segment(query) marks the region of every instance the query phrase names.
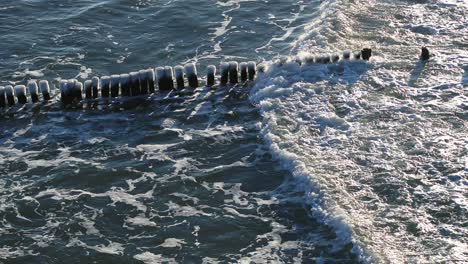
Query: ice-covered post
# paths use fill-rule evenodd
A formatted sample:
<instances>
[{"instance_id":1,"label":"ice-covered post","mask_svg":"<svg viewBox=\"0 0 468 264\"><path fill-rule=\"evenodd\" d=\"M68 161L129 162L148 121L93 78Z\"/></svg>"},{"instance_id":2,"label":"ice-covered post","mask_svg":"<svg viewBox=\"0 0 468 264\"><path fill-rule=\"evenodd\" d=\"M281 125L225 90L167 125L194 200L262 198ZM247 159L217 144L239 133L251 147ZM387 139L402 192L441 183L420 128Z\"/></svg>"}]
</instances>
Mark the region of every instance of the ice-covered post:
<instances>
[{"instance_id":1,"label":"ice-covered post","mask_svg":"<svg viewBox=\"0 0 468 264\"><path fill-rule=\"evenodd\" d=\"M76 80L74 80L75 82L73 89L73 96L74 100L80 101L84 98L82 96L83 90L83 83Z\"/></svg>"},{"instance_id":2,"label":"ice-covered post","mask_svg":"<svg viewBox=\"0 0 468 264\"><path fill-rule=\"evenodd\" d=\"M123 97L127 97L131 96L130 76L129 74L128 74L121 74L119 79L121 88L121 94Z\"/></svg>"},{"instance_id":3,"label":"ice-covered post","mask_svg":"<svg viewBox=\"0 0 468 264\"><path fill-rule=\"evenodd\" d=\"M199 85L196 66L194 63L189 63L184 66L187 77L189 85L189 87L193 88L197 88Z\"/></svg>"},{"instance_id":4,"label":"ice-covered post","mask_svg":"<svg viewBox=\"0 0 468 264\"><path fill-rule=\"evenodd\" d=\"M155 70L156 78L158 83L158 87L160 91L168 90L165 84L165 72L163 67L157 67Z\"/></svg>"},{"instance_id":5,"label":"ice-covered post","mask_svg":"<svg viewBox=\"0 0 468 264\"><path fill-rule=\"evenodd\" d=\"M27 103L26 90L26 86L22 85L18 85L16 86L15 87L15 94L17 98L19 103L21 104L25 104Z\"/></svg>"},{"instance_id":6,"label":"ice-covered post","mask_svg":"<svg viewBox=\"0 0 468 264\"><path fill-rule=\"evenodd\" d=\"M119 96L119 83L120 75L111 75L110 80L110 85L111 97L113 97L114 98Z\"/></svg>"},{"instance_id":7,"label":"ice-covered post","mask_svg":"<svg viewBox=\"0 0 468 264\"><path fill-rule=\"evenodd\" d=\"M339 55L334 54L334 55L331 56L331 62L334 63L338 62L339 60Z\"/></svg>"},{"instance_id":8,"label":"ice-covered post","mask_svg":"<svg viewBox=\"0 0 468 264\"><path fill-rule=\"evenodd\" d=\"M361 58L361 53L359 50L358 52L354 52L353 56L355 60L360 60Z\"/></svg>"},{"instance_id":9,"label":"ice-covered post","mask_svg":"<svg viewBox=\"0 0 468 264\"><path fill-rule=\"evenodd\" d=\"M155 73L153 69L148 69L147 72L148 85L149 89L149 93L152 94L155 92Z\"/></svg>"},{"instance_id":10,"label":"ice-covered post","mask_svg":"<svg viewBox=\"0 0 468 264\"><path fill-rule=\"evenodd\" d=\"M73 103L75 96L75 86L76 80L72 79L67 81L66 88L65 92L67 97L67 103L65 104L69 104Z\"/></svg>"},{"instance_id":11,"label":"ice-covered post","mask_svg":"<svg viewBox=\"0 0 468 264\"><path fill-rule=\"evenodd\" d=\"M238 63L235 61L231 61L229 64L229 82L232 84L237 84L238 82Z\"/></svg>"},{"instance_id":12,"label":"ice-covered post","mask_svg":"<svg viewBox=\"0 0 468 264\"><path fill-rule=\"evenodd\" d=\"M87 99L91 99L92 97L92 80L86 80L84 83L85 98Z\"/></svg>"},{"instance_id":13,"label":"ice-covered post","mask_svg":"<svg viewBox=\"0 0 468 264\"><path fill-rule=\"evenodd\" d=\"M2 108L6 107L6 102L5 91L5 87L1 86L0 87L0 108Z\"/></svg>"},{"instance_id":14,"label":"ice-covered post","mask_svg":"<svg viewBox=\"0 0 468 264\"><path fill-rule=\"evenodd\" d=\"M8 84L5 88L6 100L7 98L8 106L10 107L15 105L14 91L13 86L9 85Z\"/></svg>"},{"instance_id":15,"label":"ice-covered post","mask_svg":"<svg viewBox=\"0 0 468 264\"><path fill-rule=\"evenodd\" d=\"M212 86L215 84L215 78L216 70L216 66L212 65L209 65L207 68L207 86L211 87Z\"/></svg>"},{"instance_id":16,"label":"ice-covered post","mask_svg":"<svg viewBox=\"0 0 468 264\"><path fill-rule=\"evenodd\" d=\"M226 85L228 81L229 67L229 63L222 63L220 66L220 84L222 85Z\"/></svg>"},{"instance_id":17,"label":"ice-covered post","mask_svg":"<svg viewBox=\"0 0 468 264\"><path fill-rule=\"evenodd\" d=\"M99 93L100 85L100 81L99 77L93 77L92 80L92 96L93 98L97 98Z\"/></svg>"},{"instance_id":18,"label":"ice-covered post","mask_svg":"<svg viewBox=\"0 0 468 264\"><path fill-rule=\"evenodd\" d=\"M174 72L176 80L176 83L177 89L181 90L184 89L185 85L184 78L184 68L181 66L179 65L174 67Z\"/></svg>"},{"instance_id":19,"label":"ice-covered post","mask_svg":"<svg viewBox=\"0 0 468 264\"><path fill-rule=\"evenodd\" d=\"M101 96L105 98L109 97L110 93L110 77L108 76L103 76L101 79Z\"/></svg>"},{"instance_id":20,"label":"ice-covered post","mask_svg":"<svg viewBox=\"0 0 468 264\"><path fill-rule=\"evenodd\" d=\"M254 80L256 73L256 63L252 61L250 62L248 62L248 78L250 81Z\"/></svg>"},{"instance_id":21,"label":"ice-covered post","mask_svg":"<svg viewBox=\"0 0 468 264\"><path fill-rule=\"evenodd\" d=\"M132 72L129 74L130 78L130 84L131 96L136 96L140 95L140 86L139 73L137 72Z\"/></svg>"},{"instance_id":22,"label":"ice-covered post","mask_svg":"<svg viewBox=\"0 0 468 264\"><path fill-rule=\"evenodd\" d=\"M166 76L167 83L169 90L173 90L174 88L173 72L173 68L169 66L167 66L164 68L165 72L165 78Z\"/></svg>"},{"instance_id":23,"label":"ice-covered post","mask_svg":"<svg viewBox=\"0 0 468 264\"><path fill-rule=\"evenodd\" d=\"M351 55L352 54L348 51L344 51L343 54L343 56L342 56L344 60L349 60Z\"/></svg>"},{"instance_id":24,"label":"ice-covered post","mask_svg":"<svg viewBox=\"0 0 468 264\"><path fill-rule=\"evenodd\" d=\"M243 62L242 61L239 65L240 69L241 82L246 82L248 78L247 67L247 63Z\"/></svg>"},{"instance_id":25,"label":"ice-covered post","mask_svg":"<svg viewBox=\"0 0 468 264\"><path fill-rule=\"evenodd\" d=\"M43 100L45 101L49 101L51 98L50 93L50 89L49 84L47 80L43 80L39 81L39 88L42 94Z\"/></svg>"},{"instance_id":26,"label":"ice-covered post","mask_svg":"<svg viewBox=\"0 0 468 264\"><path fill-rule=\"evenodd\" d=\"M140 89L140 94L141 94L145 95L149 93L148 82L148 75L146 70L141 70L139 71Z\"/></svg>"},{"instance_id":27,"label":"ice-covered post","mask_svg":"<svg viewBox=\"0 0 468 264\"><path fill-rule=\"evenodd\" d=\"M39 91L38 86L36 82L32 80L28 82L28 87L32 102L35 103L39 101L39 94L38 96Z\"/></svg>"}]
</instances>

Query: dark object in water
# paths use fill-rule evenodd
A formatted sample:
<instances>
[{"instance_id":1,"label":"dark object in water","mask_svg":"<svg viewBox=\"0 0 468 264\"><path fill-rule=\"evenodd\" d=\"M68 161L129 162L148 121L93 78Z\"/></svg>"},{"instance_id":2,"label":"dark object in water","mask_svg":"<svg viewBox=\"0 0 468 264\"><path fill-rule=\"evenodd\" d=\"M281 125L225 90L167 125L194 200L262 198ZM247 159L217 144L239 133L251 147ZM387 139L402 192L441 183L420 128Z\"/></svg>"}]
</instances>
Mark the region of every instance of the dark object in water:
<instances>
[{"instance_id":1,"label":"dark object in water","mask_svg":"<svg viewBox=\"0 0 468 264\"><path fill-rule=\"evenodd\" d=\"M211 87L212 86L215 84L215 78L216 70L216 66L212 65L209 65L207 68L207 86Z\"/></svg>"},{"instance_id":2,"label":"dark object in water","mask_svg":"<svg viewBox=\"0 0 468 264\"><path fill-rule=\"evenodd\" d=\"M420 59L424 61L425 61L429 60L430 56L429 50L425 47L423 47L421 48L421 52Z\"/></svg>"},{"instance_id":3,"label":"dark object in water","mask_svg":"<svg viewBox=\"0 0 468 264\"><path fill-rule=\"evenodd\" d=\"M185 85L184 76L184 69L183 67L179 65L180 66L175 66L174 69L175 78L176 78L177 89L180 90L184 89Z\"/></svg>"},{"instance_id":4,"label":"dark object in water","mask_svg":"<svg viewBox=\"0 0 468 264\"><path fill-rule=\"evenodd\" d=\"M5 92L5 88L1 86L0 87L0 108L2 108L6 107L6 101Z\"/></svg>"},{"instance_id":5,"label":"dark object in water","mask_svg":"<svg viewBox=\"0 0 468 264\"><path fill-rule=\"evenodd\" d=\"M372 55L372 49L368 48L363 48L365 49L362 49L361 53L362 59L368 61Z\"/></svg>"},{"instance_id":6,"label":"dark object in water","mask_svg":"<svg viewBox=\"0 0 468 264\"><path fill-rule=\"evenodd\" d=\"M108 76L103 76L101 79L101 96L104 98L106 98L110 96L110 77Z\"/></svg>"}]
</instances>

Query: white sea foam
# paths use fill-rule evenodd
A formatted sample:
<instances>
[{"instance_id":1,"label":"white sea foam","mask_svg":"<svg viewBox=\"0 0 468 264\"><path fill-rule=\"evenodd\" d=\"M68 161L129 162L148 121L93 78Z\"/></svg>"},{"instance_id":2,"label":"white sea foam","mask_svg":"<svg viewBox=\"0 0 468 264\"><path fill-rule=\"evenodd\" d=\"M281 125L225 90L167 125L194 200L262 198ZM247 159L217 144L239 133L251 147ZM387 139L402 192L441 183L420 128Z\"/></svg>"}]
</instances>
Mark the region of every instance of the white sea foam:
<instances>
[{"instance_id":1,"label":"white sea foam","mask_svg":"<svg viewBox=\"0 0 468 264\"><path fill-rule=\"evenodd\" d=\"M173 258L168 258L164 257L161 255L157 255L150 252L143 252L143 253L135 255L134 258L135 259L141 261L146 264L163 263L173 264L177 263L175 259Z\"/></svg>"},{"instance_id":2,"label":"white sea foam","mask_svg":"<svg viewBox=\"0 0 468 264\"><path fill-rule=\"evenodd\" d=\"M350 4L344 9L341 1L326 1L321 4L321 17L308 24L306 32L294 43L293 53L299 53L286 62L278 64L267 63L265 73L260 74L250 98L258 105L263 119L259 126L262 135L274 157L293 174L298 188L306 192L305 202L309 205L313 216L321 222L332 227L338 235L336 245L354 244L353 251L365 261L395 263L453 261L465 260L466 243L460 240L456 242L438 231L433 208L445 209L436 202L451 193L452 197L460 197L460 191L435 182L423 184L442 191L429 195L429 189L414 192L413 185L415 178L429 182L433 172L443 178L444 172L429 168L429 163L440 164L439 158L451 157L451 162L443 162L444 166L458 168L463 138L460 128L447 129L440 127L448 121L441 113L457 113L467 96L459 97L463 85L460 81L462 63L453 61L454 56L466 62L466 51L453 50L414 70L419 48L400 49L410 43L418 45L415 33L426 35L429 42L440 42L431 35L442 35L431 30L435 27L411 27L409 31L400 30L405 25L428 25L425 15L443 22L440 11L419 10L423 5L397 5L377 2L367 3L374 11L364 18L354 15L359 6ZM381 53L372 58L371 65L353 59L333 65L306 64L301 66L294 62L298 58L303 61L312 54L348 49L357 50L375 44ZM430 139L439 134L449 134L457 143L439 144ZM378 14L391 12L396 10L405 20L384 21ZM447 154L439 156L424 144L435 144ZM442 103L438 98L442 90L450 90L451 95ZM454 38L459 38L458 29L450 24L444 30L451 30ZM368 43L355 36L362 36L371 32L380 32L367 38ZM434 243L452 250L435 250L428 245ZM461 230L455 220L450 222L451 230ZM463 8L459 7L453 18L458 17ZM461 204L467 201L454 198ZM459 125L461 119L454 118ZM415 18L416 23L407 21ZM464 232L454 231L463 236ZM404 227L399 230L395 225Z\"/></svg>"}]
</instances>

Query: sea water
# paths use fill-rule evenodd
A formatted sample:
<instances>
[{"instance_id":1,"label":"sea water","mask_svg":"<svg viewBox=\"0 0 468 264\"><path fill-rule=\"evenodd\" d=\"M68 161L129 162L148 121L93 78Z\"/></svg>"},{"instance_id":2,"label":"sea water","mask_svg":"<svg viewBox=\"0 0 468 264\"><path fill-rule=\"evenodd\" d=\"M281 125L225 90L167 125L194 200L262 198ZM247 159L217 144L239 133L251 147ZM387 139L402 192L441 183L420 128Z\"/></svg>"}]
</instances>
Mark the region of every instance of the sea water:
<instances>
[{"instance_id":1,"label":"sea water","mask_svg":"<svg viewBox=\"0 0 468 264\"><path fill-rule=\"evenodd\" d=\"M0 124L0 262L7 263L459 263L468 262L468 132L468 4L461 0L395 1L312 1L256 0L211 1L109 0L105 1L3 0L0 4L0 84L26 84L29 79L47 79L57 87L60 80L76 78L81 81L97 76L126 73L149 67L196 63L201 77L207 65L231 61L255 61L264 63L265 71L248 87L206 89L176 98L152 97L137 104L109 105L86 109L63 109L57 101L38 107L26 106L12 114L2 110ZM374 52L370 62L347 61L326 65L296 63L311 55L332 54L370 47ZM427 46L434 56L425 64L418 59L421 46Z\"/></svg>"}]
</instances>

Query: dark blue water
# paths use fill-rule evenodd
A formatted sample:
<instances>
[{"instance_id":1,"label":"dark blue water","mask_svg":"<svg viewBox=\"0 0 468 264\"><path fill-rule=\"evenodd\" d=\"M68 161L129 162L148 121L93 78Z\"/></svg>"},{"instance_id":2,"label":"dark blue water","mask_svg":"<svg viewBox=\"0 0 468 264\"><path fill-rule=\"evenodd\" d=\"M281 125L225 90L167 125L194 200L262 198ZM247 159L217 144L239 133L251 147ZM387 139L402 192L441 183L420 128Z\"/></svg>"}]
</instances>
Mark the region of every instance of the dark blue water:
<instances>
[{"instance_id":1,"label":"dark blue water","mask_svg":"<svg viewBox=\"0 0 468 264\"><path fill-rule=\"evenodd\" d=\"M0 86L22 84L32 79L51 81L53 94L57 94L58 80L74 78L83 81L94 76L126 73L150 67L196 63L202 78L207 65L233 60L263 62L266 70L253 82L244 85L210 88L202 87L188 93L156 94L151 96L111 101L100 100L64 110L57 97L48 103L0 110L0 263L441 263L463 263L468 260L466 220L468 209L468 145L467 32L466 3L462 1L269 1L118 1L15 1L3 0L0 7ZM312 54L333 53L347 49L359 50L364 47L374 48L370 63L360 61L342 62L335 65L299 65L295 62ZM427 63L418 62L420 45L426 45L435 56ZM289 56L278 63L277 56Z\"/></svg>"}]
</instances>

